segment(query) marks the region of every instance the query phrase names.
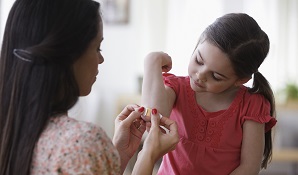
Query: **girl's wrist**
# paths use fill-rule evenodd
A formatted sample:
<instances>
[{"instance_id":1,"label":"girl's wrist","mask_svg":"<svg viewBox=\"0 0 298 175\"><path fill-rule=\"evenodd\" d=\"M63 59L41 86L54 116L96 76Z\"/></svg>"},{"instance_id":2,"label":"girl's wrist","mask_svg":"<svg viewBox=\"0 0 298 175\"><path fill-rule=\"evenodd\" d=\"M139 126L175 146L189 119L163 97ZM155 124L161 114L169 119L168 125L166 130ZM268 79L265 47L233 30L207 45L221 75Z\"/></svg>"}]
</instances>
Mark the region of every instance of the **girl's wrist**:
<instances>
[{"instance_id":1,"label":"girl's wrist","mask_svg":"<svg viewBox=\"0 0 298 175\"><path fill-rule=\"evenodd\" d=\"M160 66L162 63L162 58L158 56L154 55L155 56L151 56L150 53L146 58L144 62L146 67L146 65L151 65L152 65L152 64Z\"/></svg>"}]
</instances>

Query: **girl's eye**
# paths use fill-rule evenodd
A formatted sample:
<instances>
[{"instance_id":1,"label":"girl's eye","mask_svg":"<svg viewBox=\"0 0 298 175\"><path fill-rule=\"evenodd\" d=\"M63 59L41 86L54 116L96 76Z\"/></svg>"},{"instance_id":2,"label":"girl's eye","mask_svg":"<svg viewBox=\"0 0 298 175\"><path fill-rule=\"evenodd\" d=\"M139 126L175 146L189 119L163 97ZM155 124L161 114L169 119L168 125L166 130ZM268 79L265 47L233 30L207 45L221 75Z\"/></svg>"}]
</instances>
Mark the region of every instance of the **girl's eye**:
<instances>
[{"instance_id":1,"label":"girl's eye","mask_svg":"<svg viewBox=\"0 0 298 175\"><path fill-rule=\"evenodd\" d=\"M217 77L213 74L212 75L213 79L216 81L221 81L221 79Z\"/></svg>"},{"instance_id":2,"label":"girl's eye","mask_svg":"<svg viewBox=\"0 0 298 175\"><path fill-rule=\"evenodd\" d=\"M203 62L199 61L197 60L199 59L195 59L196 63L199 65L203 65Z\"/></svg>"},{"instance_id":3,"label":"girl's eye","mask_svg":"<svg viewBox=\"0 0 298 175\"><path fill-rule=\"evenodd\" d=\"M99 48L101 47L97 48L97 52L101 52L102 50Z\"/></svg>"}]
</instances>

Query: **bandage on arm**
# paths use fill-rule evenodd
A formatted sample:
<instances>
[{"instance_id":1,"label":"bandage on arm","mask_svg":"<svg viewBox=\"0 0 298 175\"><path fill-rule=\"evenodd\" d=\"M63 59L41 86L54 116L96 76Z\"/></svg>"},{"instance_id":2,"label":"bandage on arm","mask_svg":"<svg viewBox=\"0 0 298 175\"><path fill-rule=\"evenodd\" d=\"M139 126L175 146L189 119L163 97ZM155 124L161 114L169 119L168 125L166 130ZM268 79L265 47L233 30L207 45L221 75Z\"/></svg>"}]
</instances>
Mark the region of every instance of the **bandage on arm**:
<instances>
[{"instance_id":1,"label":"bandage on arm","mask_svg":"<svg viewBox=\"0 0 298 175\"><path fill-rule=\"evenodd\" d=\"M145 110L143 114L142 113L142 118L146 121L150 121L151 120L152 110L151 108L146 108L145 106ZM163 117L159 112L158 114L161 119Z\"/></svg>"}]
</instances>

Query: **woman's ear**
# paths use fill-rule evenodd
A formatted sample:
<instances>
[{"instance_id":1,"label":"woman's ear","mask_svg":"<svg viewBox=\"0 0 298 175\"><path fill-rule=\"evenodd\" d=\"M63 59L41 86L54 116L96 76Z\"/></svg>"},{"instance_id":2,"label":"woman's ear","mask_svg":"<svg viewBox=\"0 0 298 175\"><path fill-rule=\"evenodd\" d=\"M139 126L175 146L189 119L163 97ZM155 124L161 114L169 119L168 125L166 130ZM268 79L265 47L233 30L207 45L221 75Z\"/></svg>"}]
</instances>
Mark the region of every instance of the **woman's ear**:
<instances>
[{"instance_id":1,"label":"woman's ear","mask_svg":"<svg viewBox=\"0 0 298 175\"><path fill-rule=\"evenodd\" d=\"M251 78L252 77L246 77L248 78L243 78L239 79L235 82L235 86L239 86L244 84L248 82Z\"/></svg>"}]
</instances>

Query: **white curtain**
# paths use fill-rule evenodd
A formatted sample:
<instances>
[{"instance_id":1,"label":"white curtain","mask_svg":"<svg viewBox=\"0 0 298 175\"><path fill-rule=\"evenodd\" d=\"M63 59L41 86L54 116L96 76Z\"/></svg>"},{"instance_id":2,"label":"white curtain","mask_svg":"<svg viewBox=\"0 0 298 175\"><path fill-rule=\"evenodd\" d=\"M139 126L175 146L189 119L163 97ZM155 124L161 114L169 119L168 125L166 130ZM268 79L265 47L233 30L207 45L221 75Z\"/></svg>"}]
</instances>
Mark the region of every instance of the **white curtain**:
<instances>
[{"instance_id":1,"label":"white curtain","mask_svg":"<svg viewBox=\"0 0 298 175\"><path fill-rule=\"evenodd\" d=\"M14 1L15 0L0 0L0 39L1 43L0 45L2 45L2 41L3 33L7 17L10 9Z\"/></svg>"},{"instance_id":2,"label":"white curtain","mask_svg":"<svg viewBox=\"0 0 298 175\"><path fill-rule=\"evenodd\" d=\"M277 53L276 55L277 63L283 66L279 68L278 71L281 74L279 83L285 83L290 81L298 83L298 26L298 0L278 0L277 3L278 10L277 11L279 17L277 20L278 22L276 26L278 29L276 37L276 46L275 48ZM282 72L281 69L279 69L282 68Z\"/></svg>"},{"instance_id":3,"label":"white curtain","mask_svg":"<svg viewBox=\"0 0 298 175\"><path fill-rule=\"evenodd\" d=\"M188 59L189 59L199 36L205 27L213 22L218 17L226 13L235 12L243 12L248 14L254 18L268 35L271 41L270 50L268 56L260 68L260 72L266 77L271 84L275 92L283 88L287 82L292 81L298 83L298 33L298 4L297 0L220 0L222 1L214 0L205 1L201 0L169 0L168 11L167 40L165 48L173 58L173 71L178 74L187 74Z\"/></svg>"}]
</instances>

